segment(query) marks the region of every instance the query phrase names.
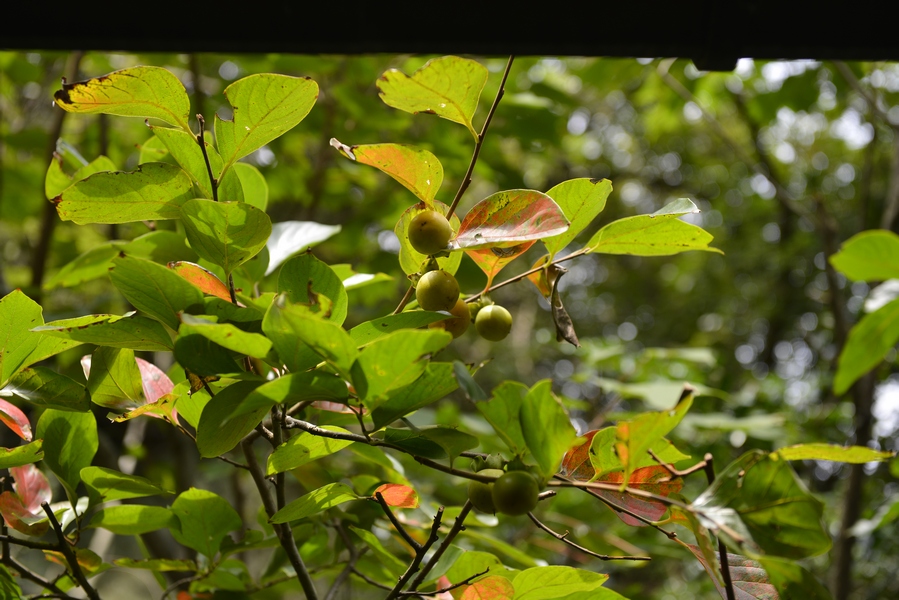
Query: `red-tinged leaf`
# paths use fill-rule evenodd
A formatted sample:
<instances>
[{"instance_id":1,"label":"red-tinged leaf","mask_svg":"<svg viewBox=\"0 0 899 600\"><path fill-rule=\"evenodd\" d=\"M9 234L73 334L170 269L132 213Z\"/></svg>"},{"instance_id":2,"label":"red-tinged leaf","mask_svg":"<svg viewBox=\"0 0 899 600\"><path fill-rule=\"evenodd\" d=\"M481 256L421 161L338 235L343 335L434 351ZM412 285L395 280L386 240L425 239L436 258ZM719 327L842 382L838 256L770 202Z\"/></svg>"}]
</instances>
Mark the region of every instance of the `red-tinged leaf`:
<instances>
[{"instance_id":1,"label":"red-tinged leaf","mask_svg":"<svg viewBox=\"0 0 899 600\"><path fill-rule=\"evenodd\" d=\"M667 505L660 501L648 499L630 494L626 492L616 492L594 489L590 489L591 493L650 521L657 521L667 512ZM666 497L671 494L679 491L682 487L682 480L663 481L670 478L670 474L663 466L652 466L636 469L628 482L628 487ZM621 484L624 480L624 471L618 471L601 476L597 481L607 483ZM640 527L646 525L642 521L628 514L615 511L619 518L628 525Z\"/></svg>"},{"instance_id":2,"label":"red-tinged leaf","mask_svg":"<svg viewBox=\"0 0 899 600\"><path fill-rule=\"evenodd\" d=\"M497 247L497 246L474 249L467 249L466 253L478 266L487 276L487 283L485 287L489 288L492 283L494 278L504 267L529 249L535 242L535 240L526 242L510 247Z\"/></svg>"},{"instance_id":3,"label":"red-tinged leaf","mask_svg":"<svg viewBox=\"0 0 899 600\"><path fill-rule=\"evenodd\" d=\"M30 423L27 417L19 408L3 399L0 399L0 421L8 427L22 439L28 441L32 441L33 435Z\"/></svg>"},{"instance_id":4,"label":"red-tinged leaf","mask_svg":"<svg viewBox=\"0 0 899 600\"><path fill-rule=\"evenodd\" d=\"M444 176L443 168L437 157L429 151L412 146L396 144L379 144L346 146L333 137L329 143L336 148L347 158L376 168L390 176L412 192L427 205L428 209L433 209L433 201L442 183Z\"/></svg>"},{"instance_id":5,"label":"red-tinged leaf","mask_svg":"<svg viewBox=\"0 0 899 600\"><path fill-rule=\"evenodd\" d=\"M592 430L577 439L578 445L573 447L564 455L560 471L561 475L569 478L575 481L588 481L592 479L595 473L595 470L590 459L590 451L592 440L598 430Z\"/></svg>"},{"instance_id":6,"label":"red-tinged leaf","mask_svg":"<svg viewBox=\"0 0 899 600\"><path fill-rule=\"evenodd\" d=\"M405 485L388 483L378 487L373 494L374 497L378 493L380 493L388 505L397 508L417 508L419 505L419 497L415 490Z\"/></svg>"},{"instance_id":7,"label":"red-tinged leaf","mask_svg":"<svg viewBox=\"0 0 899 600\"><path fill-rule=\"evenodd\" d=\"M491 195L474 206L463 219L456 238L449 243L453 249L469 249L495 246L506 247L563 233L568 229L569 224L559 206L546 194L532 190L508 190Z\"/></svg>"},{"instance_id":8,"label":"red-tinged leaf","mask_svg":"<svg viewBox=\"0 0 899 600\"><path fill-rule=\"evenodd\" d=\"M759 562L752 560L740 555L727 553L729 570L734 589L736 600L777 600L779 595L775 587L770 581L767 573ZM726 592L715 573L719 568L718 562L711 566L704 558L701 550L698 546L691 544L681 544L688 548L698 559L710 576L722 598L726 598Z\"/></svg>"},{"instance_id":9,"label":"red-tinged leaf","mask_svg":"<svg viewBox=\"0 0 899 600\"><path fill-rule=\"evenodd\" d=\"M8 526L23 534L36 537L42 536L48 529L49 525L42 511L40 515L34 514L26 508L18 494L7 491L0 494L0 512Z\"/></svg>"},{"instance_id":10,"label":"red-tinged leaf","mask_svg":"<svg viewBox=\"0 0 899 600\"><path fill-rule=\"evenodd\" d=\"M123 422L144 415L156 418L160 418L177 426L179 423L175 408L175 404L177 397L172 394L168 394L161 397L155 402L149 403L120 415L111 420L114 422Z\"/></svg>"},{"instance_id":11,"label":"red-tinged leaf","mask_svg":"<svg viewBox=\"0 0 899 600\"><path fill-rule=\"evenodd\" d=\"M230 302L230 295L228 287L212 272L194 263L183 261L172 261L167 266L206 294L218 297L226 301Z\"/></svg>"},{"instance_id":12,"label":"red-tinged leaf","mask_svg":"<svg viewBox=\"0 0 899 600\"><path fill-rule=\"evenodd\" d=\"M41 503L48 502L53 498L49 482L46 476L33 463L19 467L10 468L10 472L14 480L14 489L26 510L38 514L42 514Z\"/></svg>"},{"instance_id":13,"label":"red-tinged leaf","mask_svg":"<svg viewBox=\"0 0 899 600\"><path fill-rule=\"evenodd\" d=\"M151 363L140 358L135 358L140 372L144 395L148 402L152 403L157 401L162 396L172 393L174 385L170 378L161 370Z\"/></svg>"},{"instance_id":14,"label":"red-tinged leaf","mask_svg":"<svg viewBox=\"0 0 899 600\"><path fill-rule=\"evenodd\" d=\"M511 581L504 577L498 576L488 576L474 583L467 587L459 600L512 600L515 594L515 590Z\"/></svg>"}]
</instances>

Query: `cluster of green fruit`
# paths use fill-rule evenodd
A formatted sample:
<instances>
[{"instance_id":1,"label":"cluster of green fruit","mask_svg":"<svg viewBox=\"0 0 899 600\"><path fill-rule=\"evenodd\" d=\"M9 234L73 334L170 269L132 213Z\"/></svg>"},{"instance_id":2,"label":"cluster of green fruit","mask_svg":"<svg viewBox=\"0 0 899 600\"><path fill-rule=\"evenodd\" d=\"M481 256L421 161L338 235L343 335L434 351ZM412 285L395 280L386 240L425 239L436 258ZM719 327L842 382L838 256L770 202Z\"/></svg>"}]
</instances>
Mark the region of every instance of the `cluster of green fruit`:
<instances>
[{"instance_id":1,"label":"cluster of green fruit","mask_svg":"<svg viewBox=\"0 0 899 600\"><path fill-rule=\"evenodd\" d=\"M495 461L492 455L477 473L484 476L496 478L491 484L473 480L469 486L469 499L474 507L479 511L491 514L498 513L511 516L517 516L527 514L536 508L539 498L540 487L536 478L526 470L503 470L501 461Z\"/></svg>"},{"instance_id":2,"label":"cluster of green fruit","mask_svg":"<svg viewBox=\"0 0 899 600\"><path fill-rule=\"evenodd\" d=\"M415 291L416 299L422 309L432 311L447 311L454 317L432 324L432 328L442 328L449 332L456 338L464 334L472 320L471 310L468 303L460 297L460 289L458 283L453 275L442 269L436 269L424 273L418 281ZM417 214L411 221L408 231L408 236L411 246L419 253L432 256L446 250L453 233L451 226L445 216L434 210L426 210ZM512 324L512 317L508 310L501 306L490 304L481 308L477 312L474 319L476 329L483 338L492 341L500 341L509 334Z\"/></svg>"}]
</instances>

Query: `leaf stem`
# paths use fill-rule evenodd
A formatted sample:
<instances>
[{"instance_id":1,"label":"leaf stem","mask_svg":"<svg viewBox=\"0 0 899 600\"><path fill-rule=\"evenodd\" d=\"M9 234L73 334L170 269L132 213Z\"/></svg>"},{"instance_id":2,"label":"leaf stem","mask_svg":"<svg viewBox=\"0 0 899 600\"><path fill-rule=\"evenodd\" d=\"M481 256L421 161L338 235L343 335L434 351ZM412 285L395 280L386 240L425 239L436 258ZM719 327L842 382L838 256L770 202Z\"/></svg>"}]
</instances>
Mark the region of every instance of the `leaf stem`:
<instances>
[{"instance_id":1,"label":"leaf stem","mask_svg":"<svg viewBox=\"0 0 899 600\"><path fill-rule=\"evenodd\" d=\"M489 126L497 107L505 92L504 88L514 60L514 55L510 55L496 96L486 118L485 122L478 137L468 169L452 202L445 216L449 220L452 216L465 192L470 185L472 174L484 141L486 132Z\"/></svg>"},{"instance_id":2,"label":"leaf stem","mask_svg":"<svg viewBox=\"0 0 899 600\"><path fill-rule=\"evenodd\" d=\"M65 557L73 576L88 597L92 600L101 600L95 589L91 586L83 572L73 551L61 527L52 510L47 502L42 502L41 507L47 515L52 527L56 534L58 541L57 549L62 552Z\"/></svg>"}]
</instances>

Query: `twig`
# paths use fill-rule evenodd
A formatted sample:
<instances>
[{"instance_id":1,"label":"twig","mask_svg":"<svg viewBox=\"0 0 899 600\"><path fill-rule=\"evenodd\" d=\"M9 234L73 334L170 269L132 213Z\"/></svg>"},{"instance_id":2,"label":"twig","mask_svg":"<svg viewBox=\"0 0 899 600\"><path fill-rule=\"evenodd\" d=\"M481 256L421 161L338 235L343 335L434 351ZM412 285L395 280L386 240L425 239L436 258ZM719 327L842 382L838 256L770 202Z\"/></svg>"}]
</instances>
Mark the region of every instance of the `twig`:
<instances>
[{"instance_id":1,"label":"twig","mask_svg":"<svg viewBox=\"0 0 899 600\"><path fill-rule=\"evenodd\" d=\"M431 558L412 583L411 590L414 591L423 583L428 574L434 567L455 538L464 528L464 522L473 507L471 502L468 499L456 518L452 527ZM432 531L432 538L434 534Z\"/></svg>"},{"instance_id":2,"label":"twig","mask_svg":"<svg viewBox=\"0 0 899 600\"><path fill-rule=\"evenodd\" d=\"M272 524L275 532L293 567L306 596L307 600L317 600L318 596L310 575L297 549L289 524ZM241 445L246 458L249 469L262 501L264 509L270 519L277 512L275 504L268 489L264 473L257 459L252 447L252 441L244 440Z\"/></svg>"},{"instance_id":3,"label":"twig","mask_svg":"<svg viewBox=\"0 0 899 600\"><path fill-rule=\"evenodd\" d=\"M504 88L514 60L514 55L511 55L508 60L497 94L485 120L485 122L479 134L471 160L468 169L452 202L445 217L449 220L456 209L461 198L471 183L472 174L485 138L485 135L497 107L505 92Z\"/></svg>"},{"instance_id":4,"label":"twig","mask_svg":"<svg viewBox=\"0 0 899 600\"><path fill-rule=\"evenodd\" d=\"M9 543L33 549L48 550L57 550L57 545L46 542L35 541L22 538L22 539L6 535L0 536L0 541L5 545Z\"/></svg>"},{"instance_id":5,"label":"twig","mask_svg":"<svg viewBox=\"0 0 899 600\"><path fill-rule=\"evenodd\" d=\"M411 283L404 296L392 314L396 315L402 312L406 305L410 302L412 297L414 294L415 287Z\"/></svg>"},{"instance_id":6,"label":"twig","mask_svg":"<svg viewBox=\"0 0 899 600\"><path fill-rule=\"evenodd\" d=\"M75 554L72 550L66 537L48 502L45 502L40 505L47 515L52 527L56 534L59 543L57 549L62 552L65 557L73 576L87 595L92 600L101 600L96 591L89 583L82 570Z\"/></svg>"},{"instance_id":7,"label":"twig","mask_svg":"<svg viewBox=\"0 0 899 600\"><path fill-rule=\"evenodd\" d=\"M7 557L3 562L17 572L22 577L52 592L56 597L66 599L72 599L73 597L68 595L54 583L46 580L28 570L27 568L20 564L11 557Z\"/></svg>"},{"instance_id":8,"label":"twig","mask_svg":"<svg viewBox=\"0 0 899 600\"><path fill-rule=\"evenodd\" d=\"M399 521L387 503L380 491L375 493L375 499L380 505L388 518L402 538L412 547L415 552L419 552L423 546L413 538Z\"/></svg>"},{"instance_id":9,"label":"twig","mask_svg":"<svg viewBox=\"0 0 899 600\"><path fill-rule=\"evenodd\" d=\"M196 115L199 125L199 134L195 137L201 149L206 166L214 201L218 203L218 195L217 190L218 186L218 182L213 173L206 148L205 139L205 120L201 113Z\"/></svg>"},{"instance_id":10,"label":"twig","mask_svg":"<svg viewBox=\"0 0 899 600\"><path fill-rule=\"evenodd\" d=\"M718 547L719 553L720 569L723 579L727 600L735 600L735 593L729 567L726 545L718 535ZM704 469L707 479L708 484L711 486L715 479L715 474L712 454L706 453L703 460L705 464Z\"/></svg>"},{"instance_id":11,"label":"twig","mask_svg":"<svg viewBox=\"0 0 899 600\"><path fill-rule=\"evenodd\" d=\"M275 449L283 443L282 419L280 413L280 406L277 405L272 407L271 411L272 425L272 445ZM285 477L284 472L280 472L275 475L274 481L276 506L278 510L282 509L286 504Z\"/></svg>"},{"instance_id":12,"label":"twig","mask_svg":"<svg viewBox=\"0 0 899 600\"><path fill-rule=\"evenodd\" d=\"M375 587L385 590L391 591L394 589L389 586L373 580L364 574L354 567L351 572L362 579L367 583Z\"/></svg>"},{"instance_id":13,"label":"twig","mask_svg":"<svg viewBox=\"0 0 899 600\"><path fill-rule=\"evenodd\" d=\"M532 512L528 512L528 516L536 526L568 545L578 550L601 560L620 560L643 561L649 561L652 557L632 556L615 556L599 554L575 543L567 538L569 532L567 531L563 534L556 532L540 521Z\"/></svg>"},{"instance_id":14,"label":"twig","mask_svg":"<svg viewBox=\"0 0 899 600\"><path fill-rule=\"evenodd\" d=\"M399 597L420 597L425 595L430 596L435 596L449 592L462 586L470 583L476 579L487 574L489 571L489 567L488 569L470 576L459 582L444 588L438 589L432 592L420 592L414 591L400 592Z\"/></svg>"},{"instance_id":15,"label":"twig","mask_svg":"<svg viewBox=\"0 0 899 600\"><path fill-rule=\"evenodd\" d=\"M429 536L425 543L417 549L415 556L406 571L401 577L388 595L385 600L392 600L398 596L404 586L415 573L418 572L422 561L425 555L430 548L438 539L438 533L441 523L444 509L441 505L434 517ZM430 570L431 562L429 562L412 585L413 591L417 586L424 575ZM436 556L442 552L439 548L434 556ZM431 561L434 561L433 555Z\"/></svg>"},{"instance_id":16,"label":"twig","mask_svg":"<svg viewBox=\"0 0 899 600\"><path fill-rule=\"evenodd\" d=\"M672 476L672 478L661 482L669 481L672 479L681 478L706 468L707 462L704 460L684 470L677 470L672 464L663 462L650 448L648 452L653 459L661 466L667 470Z\"/></svg>"},{"instance_id":17,"label":"twig","mask_svg":"<svg viewBox=\"0 0 899 600\"><path fill-rule=\"evenodd\" d=\"M563 257L558 258L547 264L535 267L501 282L493 285L484 290L465 299L466 302L473 302L479 299L483 296L497 289L521 280L546 268L551 267L589 253L589 248L582 248Z\"/></svg>"}]
</instances>

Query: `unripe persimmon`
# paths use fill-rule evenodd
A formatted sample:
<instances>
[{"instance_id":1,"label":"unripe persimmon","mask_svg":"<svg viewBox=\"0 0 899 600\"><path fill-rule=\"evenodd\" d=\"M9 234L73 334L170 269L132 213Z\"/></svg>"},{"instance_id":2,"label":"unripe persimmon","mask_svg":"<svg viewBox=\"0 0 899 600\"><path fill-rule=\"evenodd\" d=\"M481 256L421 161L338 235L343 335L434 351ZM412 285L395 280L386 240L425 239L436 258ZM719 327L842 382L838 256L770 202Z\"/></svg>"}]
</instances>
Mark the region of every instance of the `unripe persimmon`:
<instances>
[{"instance_id":1,"label":"unripe persimmon","mask_svg":"<svg viewBox=\"0 0 899 600\"><path fill-rule=\"evenodd\" d=\"M446 249L449 241L452 236L452 229L445 216L434 210L426 210L419 213L411 220L408 231L408 237L411 245L417 252L430 256Z\"/></svg>"},{"instance_id":2,"label":"unripe persimmon","mask_svg":"<svg viewBox=\"0 0 899 600\"><path fill-rule=\"evenodd\" d=\"M501 306L495 305L489 305L480 309L477 314L475 321L475 325L478 332L482 337L490 341L500 341L506 337L511 330L512 322L512 317L508 310Z\"/></svg>"},{"instance_id":3,"label":"unripe persimmon","mask_svg":"<svg viewBox=\"0 0 899 600\"><path fill-rule=\"evenodd\" d=\"M494 483L485 483L472 480L469 486L469 499L474 507L482 512L490 514L495 514L496 510L492 496ZM477 472L478 474L490 477L502 477L505 473L500 469L485 469Z\"/></svg>"},{"instance_id":4,"label":"unripe persimmon","mask_svg":"<svg viewBox=\"0 0 899 600\"><path fill-rule=\"evenodd\" d=\"M435 329L440 328L450 332L454 338L458 338L466 332L471 322L471 314L468 304L460 297L453 308L449 310L450 314L454 315L454 317L429 324L429 328Z\"/></svg>"},{"instance_id":5,"label":"unripe persimmon","mask_svg":"<svg viewBox=\"0 0 899 600\"><path fill-rule=\"evenodd\" d=\"M415 294L420 307L425 310L434 311L449 311L454 308L459 298L460 289L456 280L451 274L443 270L434 270L426 273L420 278L416 287Z\"/></svg>"}]
</instances>

